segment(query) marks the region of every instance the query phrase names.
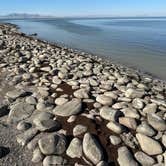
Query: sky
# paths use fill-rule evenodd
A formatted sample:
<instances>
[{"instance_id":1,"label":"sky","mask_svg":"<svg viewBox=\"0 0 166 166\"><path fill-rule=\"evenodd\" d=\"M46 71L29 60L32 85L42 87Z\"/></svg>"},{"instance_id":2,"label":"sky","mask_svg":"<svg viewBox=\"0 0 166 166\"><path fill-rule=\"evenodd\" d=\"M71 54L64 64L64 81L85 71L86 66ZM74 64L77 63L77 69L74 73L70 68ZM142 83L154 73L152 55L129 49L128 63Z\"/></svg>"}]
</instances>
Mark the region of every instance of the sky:
<instances>
[{"instance_id":1,"label":"sky","mask_svg":"<svg viewBox=\"0 0 166 166\"><path fill-rule=\"evenodd\" d=\"M166 16L166 0L0 0L0 15L4 15L12 13L28 13L46 15L51 15L59 17L70 16Z\"/></svg>"}]
</instances>

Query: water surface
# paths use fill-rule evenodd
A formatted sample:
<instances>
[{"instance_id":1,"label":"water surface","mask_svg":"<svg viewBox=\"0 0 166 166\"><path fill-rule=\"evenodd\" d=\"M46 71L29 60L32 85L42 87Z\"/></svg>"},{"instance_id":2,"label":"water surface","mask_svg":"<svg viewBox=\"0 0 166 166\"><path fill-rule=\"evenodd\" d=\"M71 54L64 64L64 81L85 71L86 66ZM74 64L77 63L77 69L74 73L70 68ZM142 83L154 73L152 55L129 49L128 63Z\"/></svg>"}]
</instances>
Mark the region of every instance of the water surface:
<instances>
[{"instance_id":1,"label":"water surface","mask_svg":"<svg viewBox=\"0 0 166 166\"><path fill-rule=\"evenodd\" d=\"M159 78L166 80L166 18L128 18L122 19L118 18L88 19L80 19L37 19L15 20L5 20L5 21L16 24L20 27L22 31L28 34L37 33L39 38L58 43L71 47L93 53L100 56L112 58L115 61L141 70L152 74Z\"/></svg>"}]
</instances>

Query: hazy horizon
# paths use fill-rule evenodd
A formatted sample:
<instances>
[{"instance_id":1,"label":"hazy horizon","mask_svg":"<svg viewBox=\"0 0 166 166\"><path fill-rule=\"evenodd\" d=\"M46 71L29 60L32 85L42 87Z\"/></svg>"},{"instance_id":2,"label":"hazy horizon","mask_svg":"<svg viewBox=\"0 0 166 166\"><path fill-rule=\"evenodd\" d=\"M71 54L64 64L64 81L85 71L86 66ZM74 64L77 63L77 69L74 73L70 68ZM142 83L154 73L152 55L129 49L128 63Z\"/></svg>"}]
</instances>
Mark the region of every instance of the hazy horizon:
<instances>
[{"instance_id":1,"label":"hazy horizon","mask_svg":"<svg viewBox=\"0 0 166 166\"><path fill-rule=\"evenodd\" d=\"M161 17L165 18L166 16L166 15L158 15L160 16L150 15L152 16L142 15L128 16L108 15L82 15L78 16L80 15L70 16L64 16L48 15L44 15L36 13L11 13L4 15L0 15L1 18L5 17L6 19L6 17L9 18L12 16L16 15L16 17L13 17L13 19L18 17L18 18L24 15L27 15L27 19L29 15L30 16L34 16L31 18L163 18Z\"/></svg>"},{"instance_id":2,"label":"hazy horizon","mask_svg":"<svg viewBox=\"0 0 166 166\"><path fill-rule=\"evenodd\" d=\"M112 1L106 0L90 0L92 1L86 0L60 0L62 1L56 0L46 0L48 1L42 0L31 0L27 1L17 0L6 0L2 2L1 1L0 11L0 15L7 15L13 13L20 13L37 14L45 16L64 17L155 17L166 16L166 1L164 0L129 0L110 0Z\"/></svg>"}]
</instances>

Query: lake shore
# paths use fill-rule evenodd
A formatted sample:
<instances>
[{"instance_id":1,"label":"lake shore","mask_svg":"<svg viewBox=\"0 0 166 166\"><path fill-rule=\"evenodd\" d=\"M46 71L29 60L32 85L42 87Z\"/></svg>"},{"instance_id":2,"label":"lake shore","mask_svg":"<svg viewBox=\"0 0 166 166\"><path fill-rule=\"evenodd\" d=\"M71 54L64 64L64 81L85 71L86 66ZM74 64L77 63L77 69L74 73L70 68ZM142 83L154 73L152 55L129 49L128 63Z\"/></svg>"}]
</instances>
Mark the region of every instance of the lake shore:
<instances>
[{"instance_id":1,"label":"lake shore","mask_svg":"<svg viewBox=\"0 0 166 166\"><path fill-rule=\"evenodd\" d=\"M165 81L163 81L121 65L106 61L99 57L82 52L76 51L70 48L60 46L41 40L18 31L18 27L10 24L0 24L0 125L1 129L0 134L1 138L0 153L0 165L22 164L25 165L41 165L48 166L52 164L81 166L82 165L95 165L99 166L116 165L143 165L147 164L152 165L166 163L166 155L164 151L166 144L166 86Z\"/></svg>"}]
</instances>

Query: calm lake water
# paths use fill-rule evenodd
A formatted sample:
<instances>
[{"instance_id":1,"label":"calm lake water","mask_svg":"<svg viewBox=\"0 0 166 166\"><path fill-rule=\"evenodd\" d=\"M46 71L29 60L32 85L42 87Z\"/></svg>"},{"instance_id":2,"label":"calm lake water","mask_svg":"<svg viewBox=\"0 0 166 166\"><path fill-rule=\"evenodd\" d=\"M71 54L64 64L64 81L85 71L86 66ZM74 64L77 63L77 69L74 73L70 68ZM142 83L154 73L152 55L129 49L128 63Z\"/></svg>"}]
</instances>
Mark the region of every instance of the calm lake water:
<instances>
[{"instance_id":1,"label":"calm lake water","mask_svg":"<svg viewBox=\"0 0 166 166\"><path fill-rule=\"evenodd\" d=\"M129 18L122 19L118 18L111 18L103 19L98 19L37 19L15 20L4 20L7 22L13 23L18 25L23 32L28 34L37 33L39 38L58 43L74 48L86 51L100 56L112 58L113 61L132 67L137 68L148 73L150 73L159 78L166 80L166 18L141 18L137 19Z\"/></svg>"}]
</instances>

